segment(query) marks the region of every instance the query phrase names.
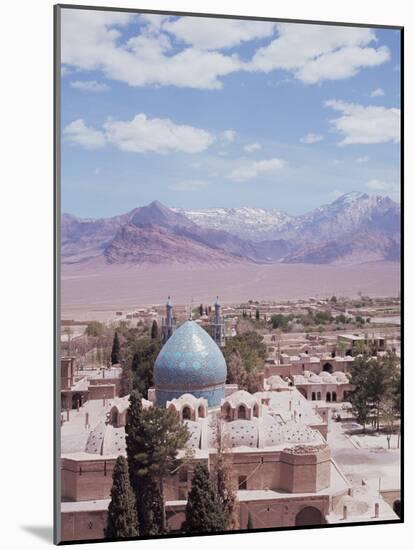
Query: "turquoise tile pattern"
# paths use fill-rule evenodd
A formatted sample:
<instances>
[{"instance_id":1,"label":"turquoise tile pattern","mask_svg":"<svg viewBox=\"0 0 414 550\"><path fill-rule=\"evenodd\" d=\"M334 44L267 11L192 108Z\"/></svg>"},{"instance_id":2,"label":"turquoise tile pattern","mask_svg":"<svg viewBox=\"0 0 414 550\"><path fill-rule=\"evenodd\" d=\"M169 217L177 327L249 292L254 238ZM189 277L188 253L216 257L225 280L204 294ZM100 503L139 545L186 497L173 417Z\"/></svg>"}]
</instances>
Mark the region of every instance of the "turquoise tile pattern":
<instances>
[{"instance_id":1,"label":"turquoise tile pattern","mask_svg":"<svg viewBox=\"0 0 414 550\"><path fill-rule=\"evenodd\" d=\"M185 393L190 393L197 397L203 397L207 399L210 406L218 406L224 395L224 388L227 375L227 366L221 350L207 332L194 321L185 321L173 334L162 348L156 360L154 368L154 380L156 392L156 402L160 405L165 405L166 401L180 396Z\"/></svg>"}]
</instances>

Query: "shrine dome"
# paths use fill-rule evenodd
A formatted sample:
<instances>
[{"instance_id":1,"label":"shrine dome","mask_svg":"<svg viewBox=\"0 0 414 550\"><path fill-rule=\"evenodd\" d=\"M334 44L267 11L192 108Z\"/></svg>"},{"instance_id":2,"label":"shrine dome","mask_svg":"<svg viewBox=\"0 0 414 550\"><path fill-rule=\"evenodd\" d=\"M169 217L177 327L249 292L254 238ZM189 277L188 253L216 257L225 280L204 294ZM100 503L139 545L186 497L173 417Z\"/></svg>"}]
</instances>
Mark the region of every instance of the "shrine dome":
<instances>
[{"instance_id":1,"label":"shrine dome","mask_svg":"<svg viewBox=\"0 0 414 550\"><path fill-rule=\"evenodd\" d=\"M207 399L209 406L218 406L224 397L224 391L227 374L227 366L221 350L207 332L194 321L189 320L184 323L172 334L159 353L154 366L154 379L156 403L160 405L165 405L167 401L180 397L182 394L189 393L198 398L202 397Z\"/></svg>"}]
</instances>

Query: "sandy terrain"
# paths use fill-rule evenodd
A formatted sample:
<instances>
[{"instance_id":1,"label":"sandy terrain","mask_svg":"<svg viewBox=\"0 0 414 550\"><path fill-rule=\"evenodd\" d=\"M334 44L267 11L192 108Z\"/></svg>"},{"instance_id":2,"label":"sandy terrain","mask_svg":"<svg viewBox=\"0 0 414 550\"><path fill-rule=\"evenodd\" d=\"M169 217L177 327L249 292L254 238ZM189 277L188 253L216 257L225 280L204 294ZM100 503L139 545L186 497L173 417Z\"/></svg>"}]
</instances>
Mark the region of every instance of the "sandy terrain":
<instances>
[{"instance_id":1,"label":"sandy terrain","mask_svg":"<svg viewBox=\"0 0 414 550\"><path fill-rule=\"evenodd\" d=\"M117 266L96 266L90 270L76 266L64 266L62 273L62 319L103 319L112 317L114 310L131 310L153 304L163 304L169 293L176 304L184 304L204 302L210 303L218 293L223 303L231 303L251 299L259 300L266 299L283 300L332 295L355 296L360 292L373 296L398 295L400 283L399 264L387 262L345 266L296 264L259 265L255 264L214 266L199 265Z\"/></svg>"}]
</instances>

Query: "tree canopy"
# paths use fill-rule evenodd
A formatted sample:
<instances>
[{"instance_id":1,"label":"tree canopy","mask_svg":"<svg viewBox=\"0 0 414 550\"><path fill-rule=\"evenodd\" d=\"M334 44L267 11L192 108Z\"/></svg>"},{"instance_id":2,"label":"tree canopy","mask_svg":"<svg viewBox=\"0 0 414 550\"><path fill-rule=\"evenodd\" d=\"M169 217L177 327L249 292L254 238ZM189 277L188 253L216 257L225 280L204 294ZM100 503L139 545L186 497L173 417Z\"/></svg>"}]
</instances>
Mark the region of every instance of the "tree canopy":
<instances>
[{"instance_id":1,"label":"tree canopy","mask_svg":"<svg viewBox=\"0 0 414 550\"><path fill-rule=\"evenodd\" d=\"M113 472L113 482L111 490L111 499L108 510L107 524L104 535L108 538L126 538L136 536L139 534L135 497L130 484L128 465L127 461L123 456L119 456L116 461Z\"/></svg>"},{"instance_id":2,"label":"tree canopy","mask_svg":"<svg viewBox=\"0 0 414 550\"><path fill-rule=\"evenodd\" d=\"M187 533L201 533L223 531L226 527L226 518L218 496L210 479L209 472L205 464L200 463L195 466L191 489L188 497L186 509L186 518L184 528Z\"/></svg>"},{"instance_id":3,"label":"tree canopy","mask_svg":"<svg viewBox=\"0 0 414 550\"><path fill-rule=\"evenodd\" d=\"M131 483L136 496L140 526L142 534L158 534L166 532L166 525L163 504L163 479L178 467L177 451L184 447L189 437L189 433L186 427L173 411L153 406L143 411L141 394L135 390L131 393L126 428L126 444Z\"/></svg>"}]
</instances>

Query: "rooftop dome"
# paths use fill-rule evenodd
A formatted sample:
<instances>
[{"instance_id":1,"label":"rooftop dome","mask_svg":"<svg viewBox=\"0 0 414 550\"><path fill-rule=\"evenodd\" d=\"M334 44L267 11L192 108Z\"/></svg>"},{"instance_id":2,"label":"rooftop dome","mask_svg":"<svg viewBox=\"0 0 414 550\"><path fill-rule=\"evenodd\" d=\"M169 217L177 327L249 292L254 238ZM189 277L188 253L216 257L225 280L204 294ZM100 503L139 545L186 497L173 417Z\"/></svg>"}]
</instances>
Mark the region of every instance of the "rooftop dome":
<instances>
[{"instance_id":1,"label":"rooftop dome","mask_svg":"<svg viewBox=\"0 0 414 550\"><path fill-rule=\"evenodd\" d=\"M179 397L186 392L198 397L204 397L212 407L218 405L224 396L224 387L227 375L227 369L225 360L219 348L207 332L194 321L186 321L171 336L161 350L156 360L154 368L154 380L156 392L156 403L163 405L168 401Z\"/></svg>"}]
</instances>

